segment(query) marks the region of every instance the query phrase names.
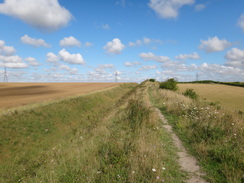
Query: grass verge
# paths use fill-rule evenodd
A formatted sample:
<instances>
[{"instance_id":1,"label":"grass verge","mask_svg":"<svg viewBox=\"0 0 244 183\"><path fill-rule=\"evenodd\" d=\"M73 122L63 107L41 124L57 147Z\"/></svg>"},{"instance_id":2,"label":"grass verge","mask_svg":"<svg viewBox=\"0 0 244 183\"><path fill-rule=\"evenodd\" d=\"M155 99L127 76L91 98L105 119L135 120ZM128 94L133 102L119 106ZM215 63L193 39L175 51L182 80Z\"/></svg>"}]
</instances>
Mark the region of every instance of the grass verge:
<instances>
[{"instance_id":1,"label":"grass verge","mask_svg":"<svg viewBox=\"0 0 244 183\"><path fill-rule=\"evenodd\" d=\"M184 96L171 91L157 89L159 87L155 84L150 91L151 100L166 116L169 122L173 127L175 131L183 141L188 148L197 158L207 173L206 179L211 182L218 183L242 183L244 180L243 174L244 168L243 154L244 134L243 114L235 112L222 110L214 106L210 106L206 104L194 101Z\"/></svg>"}]
</instances>

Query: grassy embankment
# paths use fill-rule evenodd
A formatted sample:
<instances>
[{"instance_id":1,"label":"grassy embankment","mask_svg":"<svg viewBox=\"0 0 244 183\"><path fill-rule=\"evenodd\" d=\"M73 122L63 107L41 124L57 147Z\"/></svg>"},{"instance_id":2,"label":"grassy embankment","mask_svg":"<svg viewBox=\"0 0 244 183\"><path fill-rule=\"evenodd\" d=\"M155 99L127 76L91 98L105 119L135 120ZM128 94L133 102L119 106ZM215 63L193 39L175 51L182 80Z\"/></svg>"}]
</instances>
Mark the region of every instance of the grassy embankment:
<instances>
[{"instance_id":1,"label":"grassy embankment","mask_svg":"<svg viewBox=\"0 0 244 183\"><path fill-rule=\"evenodd\" d=\"M135 87L128 84L125 84L113 89L81 97L75 98L20 112L16 111L10 115L4 115L0 116L1 125L0 154L0 182L8 183L9 182L51 182L55 183L84 182L158 182L181 182L185 177L183 172L181 172L176 160L176 153L171 141L170 136L162 127L161 121L151 108L147 97L146 88L142 85Z\"/></svg>"},{"instance_id":2,"label":"grassy embankment","mask_svg":"<svg viewBox=\"0 0 244 183\"><path fill-rule=\"evenodd\" d=\"M244 141L244 131L243 114L231 111L224 111L218 107L209 105L205 103L193 100L175 92L167 90L158 89L158 84L156 83L150 90L150 97L154 105L160 109L166 116L168 120L173 127L175 131L181 138L190 151L196 156L207 173L207 180L216 183L242 183L244 180L243 174L244 170L244 162L243 155L244 151L243 147Z\"/></svg>"},{"instance_id":3,"label":"grassy embankment","mask_svg":"<svg viewBox=\"0 0 244 183\"><path fill-rule=\"evenodd\" d=\"M239 110L243 112L244 112L244 105L242 101L244 101L244 88L242 87L229 86L220 84L197 84L193 83L189 84L178 84L179 88L179 90L181 93L187 89L188 88L192 88L199 95L201 99L204 99L210 103L220 105L220 106L229 110Z\"/></svg>"}]
</instances>

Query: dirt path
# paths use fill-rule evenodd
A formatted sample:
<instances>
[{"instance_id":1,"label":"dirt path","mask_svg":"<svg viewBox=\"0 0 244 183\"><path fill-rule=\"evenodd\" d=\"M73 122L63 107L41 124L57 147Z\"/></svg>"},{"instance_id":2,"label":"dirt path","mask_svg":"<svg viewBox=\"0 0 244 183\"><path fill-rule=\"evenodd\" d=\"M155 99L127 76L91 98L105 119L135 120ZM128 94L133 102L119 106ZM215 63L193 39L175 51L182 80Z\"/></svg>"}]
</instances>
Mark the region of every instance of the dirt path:
<instances>
[{"instance_id":1,"label":"dirt path","mask_svg":"<svg viewBox=\"0 0 244 183\"><path fill-rule=\"evenodd\" d=\"M203 179L200 177L203 175L205 175L200 171L200 167L197 165L197 161L195 158L188 154L188 153L182 144L181 140L180 140L172 130L172 128L168 123L164 116L161 113L159 109L155 108L156 111L164 123L164 127L168 132L172 134L172 137L174 145L177 147L178 151L177 153L179 157L179 160L178 160L182 170L186 171L187 172L189 176L187 180L186 179L186 183L208 183Z\"/></svg>"}]
</instances>

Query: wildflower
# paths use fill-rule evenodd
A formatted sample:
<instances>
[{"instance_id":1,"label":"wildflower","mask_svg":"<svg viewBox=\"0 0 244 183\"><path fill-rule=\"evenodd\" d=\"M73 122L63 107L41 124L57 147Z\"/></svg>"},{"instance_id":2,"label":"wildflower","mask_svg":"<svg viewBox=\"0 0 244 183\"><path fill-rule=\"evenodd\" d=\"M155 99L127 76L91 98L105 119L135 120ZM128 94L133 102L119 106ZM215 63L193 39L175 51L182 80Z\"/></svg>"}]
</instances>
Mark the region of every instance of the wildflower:
<instances>
[{"instance_id":1,"label":"wildflower","mask_svg":"<svg viewBox=\"0 0 244 183\"><path fill-rule=\"evenodd\" d=\"M156 169L154 168L151 170L154 172L156 172Z\"/></svg>"},{"instance_id":2,"label":"wildflower","mask_svg":"<svg viewBox=\"0 0 244 183\"><path fill-rule=\"evenodd\" d=\"M161 178L158 176L155 178L158 180Z\"/></svg>"},{"instance_id":3,"label":"wildflower","mask_svg":"<svg viewBox=\"0 0 244 183\"><path fill-rule=\"evenodd\" d=\"M165 170L167 168L163 167L162 166L162 170Z\"/></svg>"},{"instance_id":4,"label":"wildflower","mask_svg":"<svg viewBox=\"0 0 244 183\"><path fill-rule=\"evenodd\" d=\"M234 126L234 123L231 124Z\"/></svg>"},{"instance_id":5,"label":"wildflower","mask_svg":"<svg viewBox=\"0 0 244 183\"><path fill-rule=\"evenodd\" d=\"M132 171L132 174L136 173L134 172L136 171Z\"/></svg>"}]
</instances>

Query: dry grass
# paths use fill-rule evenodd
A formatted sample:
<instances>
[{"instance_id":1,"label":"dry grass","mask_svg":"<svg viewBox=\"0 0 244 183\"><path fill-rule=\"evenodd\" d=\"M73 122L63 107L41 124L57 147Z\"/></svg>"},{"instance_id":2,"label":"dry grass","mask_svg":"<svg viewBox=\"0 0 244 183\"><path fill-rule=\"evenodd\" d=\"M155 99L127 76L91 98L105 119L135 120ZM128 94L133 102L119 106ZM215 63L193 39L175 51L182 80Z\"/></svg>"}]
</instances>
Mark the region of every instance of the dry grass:
<instances>
[{"instance_id":1,"label":"dry grass","mask_svg":"<svg viewBox=\"0 0 244 183\"><path fill-rule=\"evenodd\" d=\"M187 88L191 88L195 90L198 95L202 98L205 99L210 102L218 102L221 106L230 110L239 110L244 111L244 103L241 101L244 101L244 88L240 87L230 86L218 84L178 84L181 93L185 91Z\"/></svg>"},{"instance_id":2,"label":"dry grass","mask_svg":"<svg viewBox=\"0 0 244 183\"><path fill-rule=\"evenodd\" d=\"M232 182L241 183L244 179L243 174L244 166L243 155L244 131L243 114L237 111L228 111L221 109L217 106L208 105L208 104L193 100L175 92L164 90L159 90L157 86L151 89L151 98L154 104L165 114L169 121L173 126L175 130L189 148L197 157L204 167L206 172L208 173L207 180L211 182L232 183ZM200 86L206 86L205 84Z\"/></svg>"},{"instance_id":3,"label":"dry grass","mask_svg":"<svg viewBox=\"0 0 244 183\"><path fill-rule=\"evenodd\" d=\"M77 96L109 88L120 84L118 83L0 83L0 109L4 109L16 107L40 102L49 101L64 98L71 96Z\"/></svg>"},{"instance_id":4,"label":"dry grass","mask_svg":"<svg viewBox=\"0 0 244 183\"><path fill-rule=\"evenodd\" d=\"M4 115L0 116L1 123L0 154L0 182L45 182L62 183L72 182L76 183L85 182L116 182L120 183L163 182L161 181L180 183L184 181L184 174L181 170L177 162L176 152L169 134L165 132L161 121L150 105L147 95L147 87L144 85L134 88L133 85L124 84L109 90L48 105L44 107L38 107L29 111L25 111L21 113L16 112L10 115Z\"/></svg>"}]
</instances>

